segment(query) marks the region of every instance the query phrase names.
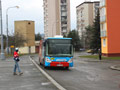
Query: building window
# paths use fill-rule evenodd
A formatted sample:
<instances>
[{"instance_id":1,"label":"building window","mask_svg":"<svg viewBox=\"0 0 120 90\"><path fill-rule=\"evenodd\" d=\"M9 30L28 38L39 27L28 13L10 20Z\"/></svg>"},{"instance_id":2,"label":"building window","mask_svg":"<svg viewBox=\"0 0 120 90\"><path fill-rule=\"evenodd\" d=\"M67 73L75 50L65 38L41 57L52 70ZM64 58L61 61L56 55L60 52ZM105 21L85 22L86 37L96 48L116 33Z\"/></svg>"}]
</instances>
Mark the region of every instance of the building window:
<instances>
[{"instance_id":1,"label":"building window","mask_svg":"<svg viewBox=\"0 0 120 90\"><path fill-rule=\"evenodd\" d=\"M100 7L107 5L106 4L106 0L100 0Z\"/></svg>"},{"instance_id":2,"label":"building window","mask_svg":"<svg viewBox=\"0 0 120 90\"><path fill-rule=\"evenodd\" d=\"M100 14L101 16L106 15L106 8L105 7L101 9Z\"/></svg>"},{"instance_id":3,"label":"building window","mask_svg":"<svg viewBox=\"0 0 120 90\"><path fill-rule=\"evenodd\" d=\"M66 0L61 0L61 3L66 3Z\"/></svg>"},{"instance_id":4,"label":"building window","mask_svg":"<svg viewBox=\"0 0 120 90\"><path fill-rule=\"evenodd\" d=\"M96 2L95 7L99 7L99 3L97 3Z\"/></svg>"},{"instance_id":5,"label":"building window","mask_svg":"<svg viewBox=\"0 0 120 90\"><path fill-rule=\"evenodd\" d=\"M103 47L106 47L106 39L103 39Z\"/></svg>"},{"instance_id":6,"label":"building window","mask_svg":"<svg viewBox=\"0 0 120 90\"><path fill-rule=\"evenodd\" d=\"M29 25L32 23L28 22Z\"/></svg>"}]
</instances>

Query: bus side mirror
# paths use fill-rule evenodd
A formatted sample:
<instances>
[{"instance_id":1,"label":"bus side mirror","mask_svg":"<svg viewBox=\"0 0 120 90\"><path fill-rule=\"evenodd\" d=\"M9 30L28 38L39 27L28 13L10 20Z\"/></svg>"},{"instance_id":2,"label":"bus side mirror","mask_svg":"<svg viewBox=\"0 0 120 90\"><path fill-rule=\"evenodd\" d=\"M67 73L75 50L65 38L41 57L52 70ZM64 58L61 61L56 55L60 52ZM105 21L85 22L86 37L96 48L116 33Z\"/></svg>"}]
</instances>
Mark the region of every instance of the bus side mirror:
<instances>
[{"instance_id":1,"label":"bus side mirror","mask_svg":"<svg viewBox=\"0 0 120 90\"><path fill-rule=\"evenodd\" d=\"M46 43L44 41L43 45L46 46Z\"/></svg>"}]
</instances>

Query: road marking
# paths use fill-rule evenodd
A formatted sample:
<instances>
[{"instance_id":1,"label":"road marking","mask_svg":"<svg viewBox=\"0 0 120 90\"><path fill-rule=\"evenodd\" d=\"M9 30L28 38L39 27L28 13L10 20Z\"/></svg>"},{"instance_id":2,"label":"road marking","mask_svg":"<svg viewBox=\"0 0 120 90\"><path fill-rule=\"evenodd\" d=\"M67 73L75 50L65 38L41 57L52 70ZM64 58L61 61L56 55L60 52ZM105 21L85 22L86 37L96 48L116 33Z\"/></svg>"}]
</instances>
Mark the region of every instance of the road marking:
<instances>
[{"instance_id":1,"label":"road marking","mask_svg":"<svg viewBox=\"0 0 120 90\"><path fill-rule=\"evenodd\" d=\"M29 57L32 62L39 70L40 71L53 83L59 90L68 90L63 87L57 82L48 74L40 67L39 68L38 64L35 64L37 63L29 56Z\"/></svg>"},{"instance_id":2,"label":"road marking","mask_svg":"<svg viewBox=\"0 0 120 90\"><path fill-rule=\"evenodd\" d=\"M50 85L52 83L50 82L44 82L46 83L41 83L41 85L46 86L46 85Z\"/></svg>"},{"instance_id":3,"label":"road marking","mask_svg":"<svg viewBox=\"0 0 120 90\"><path fill-rule=\"evenodd\" d=\"M35 86L33 84L31 85L26 85L20 86L21 88L28 87Z\"/></svg>"},{"instance_id":4,"label":"road marking","mask_svg":"<svg viewBox=\"0 0 120 90\"><path fill-rule=\"evenodd\" d=\"M32 69L35 71L38 69L34 68Z\"/></svg>"},{"instance_id":5,"label":"road marking","mask_svg":"<svg viewBox=\"0 0 120 90\"><path fill-rule=\"evenodd\" d=\"M33 84L29 85L26 85L15 87L12 88L12 90L18 90L16 89L26 88L34 86Z\"/></svg>"},{"instance_id":6,"label":"road marking","mask_svg":"<svg viewBox=\"0 0 120 90\"><path fill-rule=\"evenodd\" d=\"M30 74L30 72L29 71L25 71L26 74Z\"/></svg>"},{"instance_id":7,"label":"road marking","mask_svg":"<svg viewBox=\"0 0 120 90\"><path fill-rule=\"evenodd\" d=\"M32 66L34 64L29 64Z\"/></svg>"}]
</instances>

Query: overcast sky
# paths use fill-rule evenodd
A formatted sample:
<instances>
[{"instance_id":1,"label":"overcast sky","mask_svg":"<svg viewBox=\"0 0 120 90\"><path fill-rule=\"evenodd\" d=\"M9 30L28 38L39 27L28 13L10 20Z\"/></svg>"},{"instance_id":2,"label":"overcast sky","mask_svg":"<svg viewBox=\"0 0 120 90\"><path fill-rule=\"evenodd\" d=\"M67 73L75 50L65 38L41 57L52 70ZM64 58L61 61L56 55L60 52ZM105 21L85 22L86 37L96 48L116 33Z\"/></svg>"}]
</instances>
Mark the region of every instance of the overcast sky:
<instances>
[{"instance_id":1,"label":"overcast sky","mask_svg":"<svg viewBox=\"0 0 120 90\"><path fill-rule=\"evenodd\" d=\"M6 34L6 9L9 7L17 6L21 7L19 9L13 8L9 9L8 16L9 14L9 33L15 32L14 31L14 21L19 20L30 20L35 21L35 33L41 32L39 33L44 33L43 14L43 0L1 0L2 2L3 18L3 26L4 34ZM76 6L80 4L86 0L71 0L71 29L76 29ZM98 0L90 0L93 1L100 1Z\"/></svg>"}]
</instances>

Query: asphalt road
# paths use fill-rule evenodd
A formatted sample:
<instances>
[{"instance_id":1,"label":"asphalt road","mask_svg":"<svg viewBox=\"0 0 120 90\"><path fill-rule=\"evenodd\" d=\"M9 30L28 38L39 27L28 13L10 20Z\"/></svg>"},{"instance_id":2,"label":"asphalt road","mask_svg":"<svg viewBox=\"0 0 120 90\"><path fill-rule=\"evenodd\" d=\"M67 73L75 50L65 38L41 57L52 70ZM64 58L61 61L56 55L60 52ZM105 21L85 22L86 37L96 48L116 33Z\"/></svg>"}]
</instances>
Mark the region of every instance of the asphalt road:
<instances>
[{"instance_id":1,"label":"asphalt road","mask_svg":"<svg viewBox=\"0 0 120 90\"><path fill-rule=\"evenodd\" d=\"M78 56L83 55L88 55L84 53L75 53L74 58L74 67L69 69L70 70L66 70L62 68L51 68L45 69L41 66L39 67L41 67L51 76L59 83L65 88L68 90L120 90L120 71L112 70L109 68L111 65L120 64L120 61L103 61L88 59L79 58ZM38 56L36 55L33 59L38 63Z\"/></svg>"},{"instance_id":2,"label":"asphalt road","mask_svg":"<svg viewBox=\"0 0 120 90\"><path fill-rule=\"evenodd\" d=\"M29 59L29 56L21 56L20 58L20 62L19 62L21 69L23 73L23 75L21 76L18 75L14 76L13 74L13 70L14 62L13 57L9 58L6 58L6 60L0 60L0 90L58 90L43 74L39 71Z\"/></svg>"}]
</instances>

